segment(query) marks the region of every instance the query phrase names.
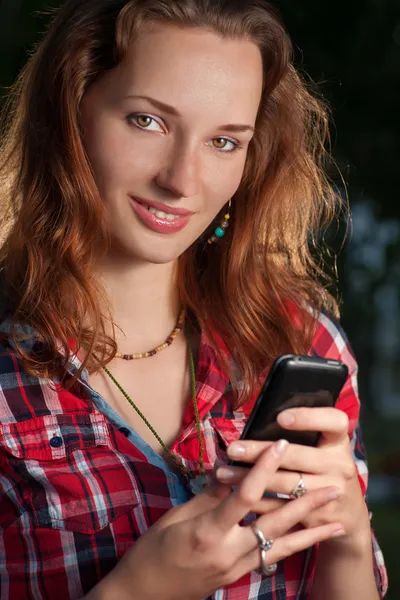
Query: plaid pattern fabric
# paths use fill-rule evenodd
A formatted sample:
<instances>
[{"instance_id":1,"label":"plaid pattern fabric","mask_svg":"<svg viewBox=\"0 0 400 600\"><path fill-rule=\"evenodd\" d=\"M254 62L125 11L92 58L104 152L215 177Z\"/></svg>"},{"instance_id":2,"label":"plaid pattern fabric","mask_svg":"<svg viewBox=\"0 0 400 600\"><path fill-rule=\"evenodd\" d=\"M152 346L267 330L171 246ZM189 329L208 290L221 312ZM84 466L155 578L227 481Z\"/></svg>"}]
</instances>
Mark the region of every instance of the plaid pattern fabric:
<instances>
[{"instance_id":1,"label":"plaid pattern fabric","mask_svg":"<svg viewBox=\"0 0 400 600\"><path fill-rule=\"evenodd\" d=\"M94 392L87 383L87 373L67 392L56 383L34 378L25 373L12 345L2 344L0 349L0 600L73 600L81 598L105 576L138 538L174 504L165 472L149 460L149 456L127 438L122 428L116 427L96 405ZM229 383L221 371L214 351L203 334L197 373L198 403L205 449L205 468L209 471L226 461L226 447L240 436L251 407L251 402L240 410L232 411L232 392ZM266 578L254 572L231 585L214 593L209 600L307 600L311 589L318 549L312 548L280 563L276 575ZM349 367L350 374L337 405L348 414L350 422L349 434L363 492L367 486L367 468L358 425L357 366L346 338L339 325L325 314L321 314L311 354L343 360ZM198 470L199 447L192 404L189 403L183 419L182 429L172 449L192 471ZM372 532L376 580L381 598L387 590L387 579L381 551ZM71 364L71 373L80 365L76 357ZM8 331L11 324L5 319L0 329ZM35 342L27 340L27 348L35 349Z\"/></svg>"}]
</instances>

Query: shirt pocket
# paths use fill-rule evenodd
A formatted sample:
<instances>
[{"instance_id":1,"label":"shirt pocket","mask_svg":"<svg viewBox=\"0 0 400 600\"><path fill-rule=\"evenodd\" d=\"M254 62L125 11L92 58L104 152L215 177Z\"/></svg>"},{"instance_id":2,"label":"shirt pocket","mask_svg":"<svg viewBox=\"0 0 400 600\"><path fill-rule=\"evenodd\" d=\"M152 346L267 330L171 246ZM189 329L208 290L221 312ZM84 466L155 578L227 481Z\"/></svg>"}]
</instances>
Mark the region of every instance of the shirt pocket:
<instances>
[{"instance_id":1,"label":"shirt pocket","mask_svg":"<svg viewBox=\"0 0 400 600\"><path fill-rule=\"evenodd\" d=\"M90 534L100 530L123 514L131 510L140 503L128 457L117 451L112 442L107 422L103 414L94 412L53 415L35 418L16 423L0 424L0 487L0 526L7 526L21 514L28 511L33 527L44 527Z\"/></svg>"}]
</instances>

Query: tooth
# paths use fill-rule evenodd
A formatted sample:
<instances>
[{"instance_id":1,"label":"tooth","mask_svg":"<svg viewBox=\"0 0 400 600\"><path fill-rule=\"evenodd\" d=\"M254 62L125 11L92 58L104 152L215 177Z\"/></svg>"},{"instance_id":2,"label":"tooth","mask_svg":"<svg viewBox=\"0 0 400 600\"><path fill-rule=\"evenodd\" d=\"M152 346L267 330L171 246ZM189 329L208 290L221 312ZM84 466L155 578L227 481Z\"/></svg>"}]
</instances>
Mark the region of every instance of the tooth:
<instances>
[{"instance_id":1,"label":"tooth","mask_svg":"<svg viewBox=\"0 0 400 600\"><path fill-rule=\"evenodd\" d=\"M179 216L166 213L162 211L160 211L152 207L149 207L148 210L153 214L159 218L165 220L172 221L178 218L179 218Z\"/></svg>"}]
</instances>

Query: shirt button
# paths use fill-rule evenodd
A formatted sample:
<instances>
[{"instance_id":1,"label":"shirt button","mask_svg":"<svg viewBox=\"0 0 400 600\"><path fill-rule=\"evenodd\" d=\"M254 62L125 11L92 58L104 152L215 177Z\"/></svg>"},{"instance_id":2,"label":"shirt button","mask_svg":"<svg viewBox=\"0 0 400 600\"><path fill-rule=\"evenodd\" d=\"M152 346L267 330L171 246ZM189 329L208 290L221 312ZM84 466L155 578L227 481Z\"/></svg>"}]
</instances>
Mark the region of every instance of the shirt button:
<instances>
[{"instance_id":1,"label":"shirt button","mask_svg":"<svg viewBox=\"0 0 400 600\"><path fill-rule=\"evenodd\" d=\"M50 446L52 446L54 448L58 448L62 446L63 444L63 440L62 438L58 436L54 436L50 441Z\"/></svg>"},{"instance_id":2,"label":"shirt button","mask_svg":"<svg viewBox=\"0 0 400 600\"><path fill-rule=\"evenodd\" d=\"M118 430L126 437L127 437L131 434L130 433L129 429L125 427L122 427Z\"/></svg>"}]
</instances>

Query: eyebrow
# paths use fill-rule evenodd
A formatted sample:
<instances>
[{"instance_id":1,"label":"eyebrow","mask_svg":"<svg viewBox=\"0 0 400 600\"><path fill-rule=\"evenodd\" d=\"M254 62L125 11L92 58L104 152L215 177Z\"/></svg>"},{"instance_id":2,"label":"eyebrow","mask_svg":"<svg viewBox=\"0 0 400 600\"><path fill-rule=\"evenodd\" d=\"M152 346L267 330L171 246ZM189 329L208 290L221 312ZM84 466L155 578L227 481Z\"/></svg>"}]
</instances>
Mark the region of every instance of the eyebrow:
<instances>
[{"instance_id":1,"label":"eyebrow","mask_svg":"<svg viewBox=\"0 0 400 600\"><path fill-rule=\"evenodd\" d=\"M155 106L156 108L174 116L179 117L181 116L176 108L152 97L139 95L129 95L125 98L135 99L139 99L147 101ZM236 132L244 132L248 131L255 132L255 128L249 125L241 124L226 124L220 126L219 129L223 129L227 131Z\"/></svg>"}]
</instances>

